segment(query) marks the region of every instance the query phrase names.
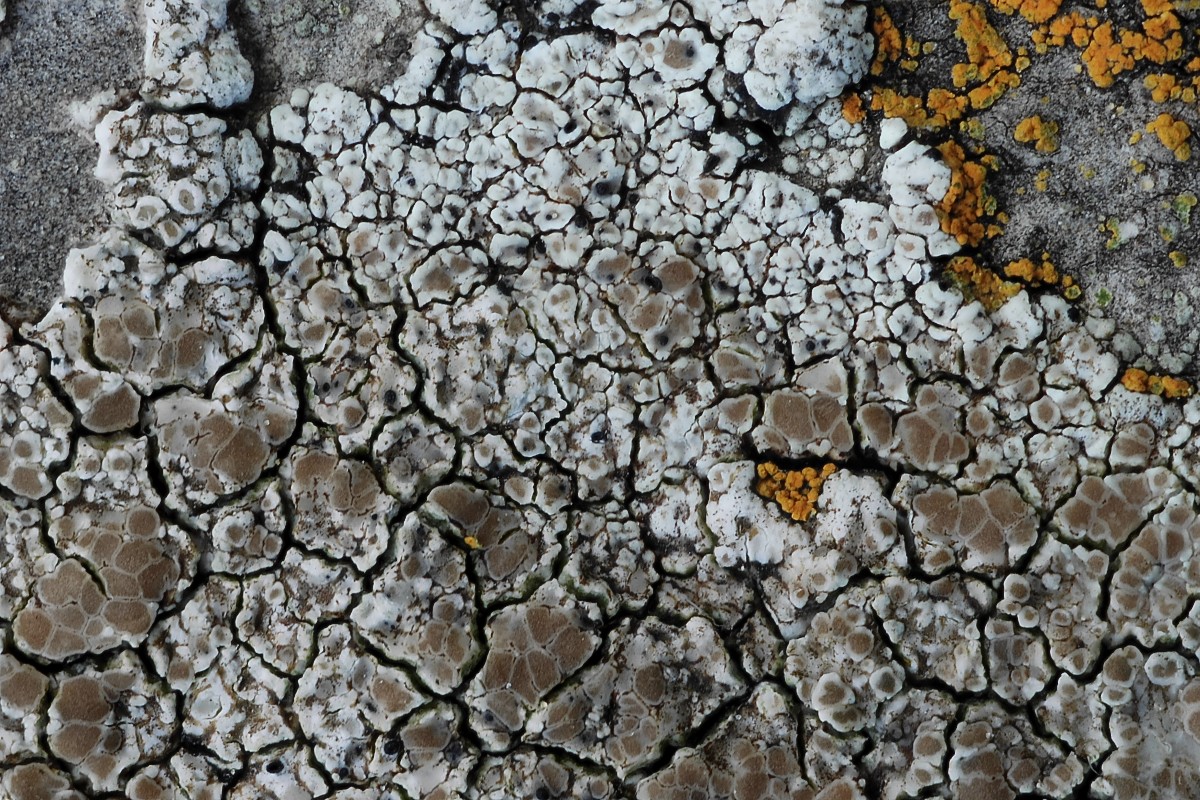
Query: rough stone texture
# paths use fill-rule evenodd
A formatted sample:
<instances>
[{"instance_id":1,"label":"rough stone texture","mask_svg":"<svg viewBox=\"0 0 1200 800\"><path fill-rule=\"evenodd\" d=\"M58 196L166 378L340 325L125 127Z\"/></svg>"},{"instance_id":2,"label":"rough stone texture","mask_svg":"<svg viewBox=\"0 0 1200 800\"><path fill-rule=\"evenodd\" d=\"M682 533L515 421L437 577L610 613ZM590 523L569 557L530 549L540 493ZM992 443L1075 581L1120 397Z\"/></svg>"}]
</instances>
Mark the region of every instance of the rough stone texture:
<instances>
[{"instance_id":1,"label":"rough stone texture","mask_svg":"<svg viewBox=\"0 0 1200 800\"><path fill-rule=\"evenodd\" d=\"M38 319L60 293L63 264L69 249L87 243L104 221L103 187L92 177L96 151L89 127L74 122L71 105L87 101L99 92L131 89L131 79L139 75L143 29L127 0L83 0L70 6L26 0L9 3L7 18L0 22L0 140L0 313L25 320Z\"/></svg>"},{"instance_id":2,"label":"rough stone texture","mask_svg":"<svg viewBox=\"0 0 1200 800\"><path fill-rule=\"evenodd\" d=\"M94 106L108 229L64 260L63 291L40 323L0 323L0 791L5 797L254 798L791 798L795 800L1191 797L1200 771L1200 571L1192 564L1200 477L1200 396L1179 376L1129 369L1128 339L1076 285L1042 257L998 265L1006 220L991 193L1005 169L979 145L1023 103L1013 89L1043 53L1010 49L1020 37L1120 40L1084 51L1088 80L1156 87L1155 63L1191 85L1170 103L1195 106L1200 59L1170 0L1144 0L1091 21L1055 0L946 0L918 12L855 0L548 0L519 7L482 0L429 0L404 66L360 48L418 23L394 5L274 6L218 0L146 0L144 72ZM1063 151L1065 137L1039 117L1011 127L1014 143L1048 156ZM256 63L266 81L253 98L242 38L280 35ZM1182 121L1153 123L1178 160L1190 158ZM929 83L964 89L905 100L894 92ZM363 79L297 86L345 67Z\"/></svg>"}]
</instances>

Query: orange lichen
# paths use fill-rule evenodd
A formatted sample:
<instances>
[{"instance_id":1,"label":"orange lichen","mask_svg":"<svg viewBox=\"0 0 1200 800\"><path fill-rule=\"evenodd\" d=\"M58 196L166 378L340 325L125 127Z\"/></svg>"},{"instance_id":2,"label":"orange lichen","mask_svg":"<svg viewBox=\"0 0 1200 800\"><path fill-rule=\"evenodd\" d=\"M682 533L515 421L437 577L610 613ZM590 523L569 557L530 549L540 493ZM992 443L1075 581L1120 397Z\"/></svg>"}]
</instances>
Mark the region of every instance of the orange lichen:
<instances>
[{"instance_id":1,"label":"orange lichen","mask_svg":"<svg viewBox=\"0 0 1200 800\"><path fill-rule=\"evenodd\" d=\"M1013 66L1012 52L997 31L987 20L985 9L981 5L964 0L950 0L949 17L958 23L955 34L966 46L968 63L957 65L951 70L955 86L962 88L970 82L987 80L998 71Z\"/></svg>"},{"instance_id":2,"label":"orange lichen","mask_svg":"<svg viewBox=\"0 0 1200 800\"><path fill-rule=\"evenodd\" d=\"M1172 151L1178 161L1187 161L1191 154L1191 149L1188 141L1191 135L1190 126L1185 122L1177 119L1168 113L1162 113L1145 127L1147 131L1156 135L1159 140L1167 149Z\"/></svg>"},{"instance_id":3,"label":"orange lichen","mask_svg":"<svg viewBox=\"0 0 1200 800\"><path fill-rule=\"evenodd\" d=\"M874 92L871 101L871 110L882 112L886 118L902 118L909 127L918 128L943 128L960 119L966 111L968 100L947 90L938 88L931 89L925 99L918 96L900 94L891 88L883 88Z\"/></svg>"},{"instance_id":4,"label":"orange lichen","mask_svg":"<svg viewBox=\"0 0 1200 800\"><path fill-rule=\"evenodd\" d=\"M1025 19L1034 24L1044 23L1058 13L1062 0L991 0L992 6L1002 13L1009 15L1017 12Z\"/></svg>"},{"instance_id":5,"label":"orange lichen","mask_svg":"<svg viewBox=\"0 0 1200 800\"><path fill-rule=\"evenodd\" d=\"M1005 280L990 270L980 266L970 256L959 256L951 259L947 266L947 275L963 294L968 301L978 300L987 311L995 311L1020 291L1022 287L1019 283Z\"/></svg>"},{"instance_id":6,"label":"orange lichen","mask_svg":"<svg viewBox=\"0 0 1200 800\"><path fill-rule=\"evenodd\" d=\"M1009 90L1017 88L1020 84L1020 77L1014 72L1005 70L998 72L981 85L969 91L968 95L972 108L979 110L989 108Z\"/></svg>"},{"instance_id":7,"label":"orange lichen","mask_svg":"<svg viewBox=\"0 0 1200 800\"><path fill-rule=\"evenodd\" d=\"M479 549L481 545L477 537L470 535L464 537L464 542L467 546L469 548L473 550Z\"/></svg>"},{"instance_id":8,"label":"orange lichen","mask_svg":"<svg viewBox=\"0 0 1200 800\"><path fill-rule=\"evenodd\" d=\"M914 37L906 35L904 43L904 53L909 57L899 62L900 68L910 72L915 71L919 66L919 57L923 52L923 43Z\"/></svg>"},{"instance_id":9,"label":"orange lichen","mask_svg":"<svg viewBox=\"0 0 1200 800\"><path fill-rule=\"evenodd\" d=\"M1182 82L1175 76L1169 73L1151 73L1144 78L1143 86L1151 92L1151 97L1155 102L1162 103L1173 101L1180 101L1193 105L1197 100L1200 81L1193 79L1190 86Z\"/></svg>"},{"instance_id":10,"label":"orange lichen","mask_svg":"<svg viewBox=\"0 0 1200 800\"><path fill-rule=\"evenodd\" d=\"M1111 21L1102 21L1095 16L1087 16L1077 11L1061 15L1033 32L1032 37L1039 52L1045 52L1051 46L1061 46L1068 41L1082 49L1082 59L1089 76L1098 87L1106 88L1112 85L1116 76L1135 67L1145 61L1160 65L1179 59L1183 54L1182 26L1170 0L1141 0L1145 18L1141 30L1117 29Z\"/></svg>"},{"instance_id":11,"label":"orange lichen","mask_svg":"<svg viewBox=\"0 0 1200 800\"><path fill-rule=\"evenodd\" d=\"M1002 232L1002 227L986 219L1003 219L996 215L996 200L986 189L985 182L990 166L996 165L994 160L986 156L978 161L968 159L962 147L951 139L937 147L944 161L950 167L952 174L950 186L937 208L942 230L953 237L963 246L977 246L986 239L995 237Z\"/></svg>"},{"instance_id":12,"label":"orange lichen","mask_svg":"<svg viewBox=\"0 0 1200 800\"><path fill-rule=\"evenodd\" d=\"M843 97L842 109L842 113L845 120L853 124L858 124L864 121L866 117L866 112L864 108L861 95L856 92L852 92Z\"/></svg>"},{"instance_id":13,"label":"orange lichen","mask_svg":"<svg viewBox=\"0 0 1200 800\"><path fill-rule=\"evenodd\" d=\"M1140 393L1150 393L1163 396L1170 399L1185 398L1191 396L1193 390L1191 384L1187 380L1169 375L1158 375L1149 373L1145 370L1137 368L1128 368L1122 376L1121 383L1128 391Z\"/></svg>"},{"instance_id":14,"label":"orange lichen","mask_svg":"<svg viewBox=\"0 0 1200 800\"><path fill-rule=\"evenodd\" d=\"M786 470L771 462L765 462L758 465L756 471L759 479L755 489L760 496L775 502L795 521L805 521L814 513L822 485L827 478L836 471L836 465L827 462L820 470L809 466L798 470Z\"/></svg>"},{"instance_id":15,"label":"orange lichen","mask_svg":"<svg viewBox=\"0 0 1200 800\"><path fill-rule=\"evenodd\" d=\"M1042 253L1041 263L1036 263L1028 258L1022 258L1008 263L1003 269L1004 275L1009 278L1017 279L1031 286L1049 286L1058 285L1062 278L1050 258L1048 253Z\"/></svg>"},{"instance_id":16,"label":"orange lichen","mask_svg":"<svg viewBox=\"0 0 1200 800\"><path fill-rule=\"evenodd\" d=\"M1045 120L1040 116L1035 115L1021 120L1017 125L1014 131L1014 139L1019 143L1028 144L1033 143L1037 152L1048 153L1057 152L1059 145L1059 127L1056 122Z\"/></svg>"},{"instance_id":17,"label":"orange lichen","mask_svg":"<svg viewBox=\"0 0 1200 800\"><path fill-rule=\"evenodd\" d=\"M903 37L885 8L877 5L874 10L873 31L877 45L876 54L871 67L871 74L877 76L882 74L887 64L899 60L902 54Z\"/></svg>"},{"instance_id":18,"label":"orange lichen","mask_svg":"<svg viewBox=\"0 0 1200 800\"><path fill-rule=\"evenodd\" d=\"M1005 277L1021 281L1024 285L1034 288L1044 288L1057 287L1066 299L1073 301L1081 296L1082 290L1073 277L1059 272L1047 253L1042 252L1040 263L1028 258L1023 258L1007 263L1002 271Z\"/></svg>"}]
</instances>

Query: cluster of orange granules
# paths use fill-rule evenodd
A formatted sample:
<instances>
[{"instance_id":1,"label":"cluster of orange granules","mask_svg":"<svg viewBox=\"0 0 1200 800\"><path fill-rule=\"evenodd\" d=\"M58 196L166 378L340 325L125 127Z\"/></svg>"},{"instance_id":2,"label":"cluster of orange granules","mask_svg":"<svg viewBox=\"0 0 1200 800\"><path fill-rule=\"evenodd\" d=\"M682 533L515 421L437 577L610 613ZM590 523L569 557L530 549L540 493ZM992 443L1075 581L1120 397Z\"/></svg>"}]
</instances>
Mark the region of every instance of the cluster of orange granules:
<instances>
[{"instance_id":1,"label":"cluster of orange granules","mask_svg":"<svg viewBox=\"0 0 1200 800\"><path fill-rule=\"evenodd\" d=\"M1163 396L1167 398L1183 398L1191 396L1194 388L1187 380L1167 375L1157 375L1138 368L1127 368L1121 379L1122 385L1129 391L1141 393L1150 393Z\"/></svg>"},{"instance_id":2,"label":"cluster of orange granules","mask_svg":"<svg viewBox=\"0 0 1200 800\"><path fill-rule=\"evenodd\" d=\"M820 470L809 466L798 470L786 470L771 462L764 462L757 466L758 483L755 490L760 496L775 501L795 521L805 521L812 515L824 481L836 471L836 465L827 462Z\"/></svg>"}]
</instances>

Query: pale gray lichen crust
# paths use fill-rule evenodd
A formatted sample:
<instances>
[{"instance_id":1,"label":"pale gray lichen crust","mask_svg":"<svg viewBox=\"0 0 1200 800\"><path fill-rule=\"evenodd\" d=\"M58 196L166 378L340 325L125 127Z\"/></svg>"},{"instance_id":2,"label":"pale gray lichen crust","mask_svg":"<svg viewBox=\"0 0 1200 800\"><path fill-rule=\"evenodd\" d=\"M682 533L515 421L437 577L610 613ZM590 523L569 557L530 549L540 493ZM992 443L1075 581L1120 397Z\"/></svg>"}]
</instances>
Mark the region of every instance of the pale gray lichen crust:
<instances>
[{"instance_id":1,"label":"pale gray lichen crust","mask_svg":"<svg viewBox=\"0 0 1200 800\"><path fill-rule=\"evenodd\" d=\"M253 80L223 0L146 0L145 78L138 99L108 110L95 129L114 227L67 260L63 298L39 324L0 327L0 788L18 800L118 793L131 798L666 798L1165 797L1200 784L1200 574L1196 571L1200 398L1176 404L1120 386L1111 322L1076 312L1058 295L1023 292L992 314L936 280L938 261L958 250L935 211L953 176L936 152L893 124L877 135L842 116L839 94L865 74L872 49L865 6L854 0L542 0L517 15L483 0L433 0L407 67L374 94L319 84L240 127L224 112L249 98ZM793 466L835 463L810 518L797 522L760 495L757 465L769 459ZM875 147L884 152L877 190L857 178Z\"/></svg>"}]
</instances>

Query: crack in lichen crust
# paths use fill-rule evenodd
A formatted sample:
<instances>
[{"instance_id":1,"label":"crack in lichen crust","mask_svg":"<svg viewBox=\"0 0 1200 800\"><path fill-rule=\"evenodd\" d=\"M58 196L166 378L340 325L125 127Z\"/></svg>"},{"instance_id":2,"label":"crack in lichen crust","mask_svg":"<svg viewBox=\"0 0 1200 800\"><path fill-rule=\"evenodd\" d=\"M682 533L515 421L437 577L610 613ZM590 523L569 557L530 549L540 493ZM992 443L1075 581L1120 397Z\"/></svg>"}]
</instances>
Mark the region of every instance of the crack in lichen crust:
<instances>
[{"instance_id":1,"label":"crack in lichen crust","mask_svg":"<svg viewBox=\"0 0 1200 800\"><path fill-rule=\"evenodd\" d=\"M995 216L983 184L990 168L950 141L934 147L845 94L902 44L885 17L852 0L542 1L520 9L477 0L433 0L407 67L375 94L320 84L242 125L230 110L250 97L252 77L220 0L147 0L145 74L139 98L105 113L96 130L114 227L68 260L63 298L39 324L0 328L0 787L17 800L123 794L129 798L659 798L1183 797L1200 781L1200 576L1197 571L1200 400L1172 376L1120 370L1112 324L1071 301L1072 280L1047 257L1011 261L999 277L971 260ZM975 105L1007 90L1021 63L987 27L981 5L951 0L976 71L956 76ZM1059 3L995 3L1001 11L1045 24ZM1051 151L1054 126L1030 117L1017 140ZM1153 131L1178 153L1188 137L1165 120Z\"/></svg>"}]
</instances>

